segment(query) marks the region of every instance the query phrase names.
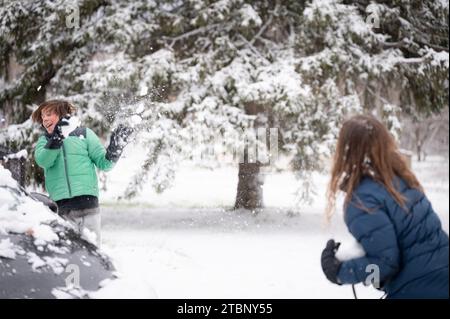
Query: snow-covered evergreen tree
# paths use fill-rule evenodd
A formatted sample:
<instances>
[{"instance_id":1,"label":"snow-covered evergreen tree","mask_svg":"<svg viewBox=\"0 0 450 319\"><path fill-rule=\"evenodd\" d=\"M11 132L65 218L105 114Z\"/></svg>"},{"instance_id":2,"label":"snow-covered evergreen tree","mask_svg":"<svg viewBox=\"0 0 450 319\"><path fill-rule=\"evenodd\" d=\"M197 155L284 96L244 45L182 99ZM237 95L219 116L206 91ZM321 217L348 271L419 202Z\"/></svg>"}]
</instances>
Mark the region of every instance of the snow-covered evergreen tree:
<instances>
[{"instance_id":1,"label":"snow-covered evergreen tree","mask_svg":"<svg viewBox=\"0 0 450 319\"><path fill-rule=\"evenodd\" d=\"M0 86L0 102L4 116L10 126L1 135L0 144L12 145L16 148L30 147L36 138L36 129L27 121L32 105L50 97L68 98L79 107L82 119L104 136L117 121L138 123L137 140L149 150L141 170L132 179L124 197L131 198L139 191L143 181L148 178L159 192L169 187L178 163L209 147L221 137L230 153L242 144L242 131L251 132L259 128L278 128L279 151L290 154L303 183L300 194L307 195L311 182L309 172L321 168L319 158L330 155L341 120L346 114L357 111L376 111L396 132L399 112L434 112L448 106L448 1L358 1L318 0L301 2L293 0L285 1L254 0L118 1L83 0L75 1L3 1L0 10L0 49L3 81ZM235 206L253 209L263 205L259 174L263 163L240 163L239 182ZM17 64L17 76L10 69ZM78 11L79 23L73 27Z\"/></svg>"}]
</instances>

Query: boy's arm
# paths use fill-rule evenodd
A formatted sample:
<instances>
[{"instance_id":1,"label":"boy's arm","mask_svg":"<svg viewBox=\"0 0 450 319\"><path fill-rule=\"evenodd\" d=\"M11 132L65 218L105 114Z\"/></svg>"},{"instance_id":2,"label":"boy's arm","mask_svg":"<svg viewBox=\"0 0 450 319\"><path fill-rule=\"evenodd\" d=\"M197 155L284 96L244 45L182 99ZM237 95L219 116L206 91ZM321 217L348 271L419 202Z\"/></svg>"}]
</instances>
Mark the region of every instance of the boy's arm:
<instances>
[{"instance_id":1,"label":"boy's arm","mask_svg":"<svg viewBox=\"0 0 450 319\"><path fill-rule=\"evenodd\" d=\"M91 159L100 170L108 171L112 169L114 165L114 162L109 160L105 157L106 151L104 147L101 143L97 135L93 131L86 127L86 136L88 148L88 154Z\"/></svg>"},{"instance_id":2,"label":"boy's arm","mask_svg":"<svg viewBox=\"0 0 450 319\"><path fill-rule=\"evenodd\" d=\"M55 162L57 157L60 153L59 148L51 148L47 147L48 142L46 138L42 135L38 140L37 144L36 145L34 154L36 163L41 167L45 169L47 169L53 166Z\"/></svg>"}]
</instances>

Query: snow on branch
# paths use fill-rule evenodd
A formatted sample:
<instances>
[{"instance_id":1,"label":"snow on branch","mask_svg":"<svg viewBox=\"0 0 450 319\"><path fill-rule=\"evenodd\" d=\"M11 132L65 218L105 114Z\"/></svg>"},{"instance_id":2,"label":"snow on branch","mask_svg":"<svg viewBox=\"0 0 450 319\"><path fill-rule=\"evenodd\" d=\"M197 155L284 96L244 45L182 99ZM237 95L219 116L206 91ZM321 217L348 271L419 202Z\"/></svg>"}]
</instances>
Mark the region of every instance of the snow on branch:
<instances>
[{"instance_id":1,"label":"snow on branch","mask_svg":"<svg viewBox=\"0 0 450 319\"><path fill-rule=\"evenodd\" d=\"M209 31L216 28L224 26L223 25L223 23L215 23L217 24L213 24L209 25L193 30L187 32L181 35L174 37L166 37L168 36L163 37L163 39L171 41L169 45L170 48L172 48L174 44L178 41L188 38L195 35Z\"/></svg>"}]
</instances>

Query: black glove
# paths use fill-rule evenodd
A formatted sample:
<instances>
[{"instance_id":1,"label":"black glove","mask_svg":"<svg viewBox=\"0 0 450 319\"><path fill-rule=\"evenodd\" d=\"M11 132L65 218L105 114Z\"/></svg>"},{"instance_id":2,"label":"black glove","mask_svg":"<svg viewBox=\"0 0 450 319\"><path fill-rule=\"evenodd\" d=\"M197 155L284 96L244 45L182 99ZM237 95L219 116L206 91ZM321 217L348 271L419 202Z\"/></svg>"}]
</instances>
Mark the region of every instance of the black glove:
<instances>
[{"instance_id":1,"label":"black glove","mask_svg":"<svg viewBox=\"0 0 450 319\"><path fill-rule=\"evenodd\" d=\"M45 148L50 149L57 149L61 147L63 143L64 137L63 133L62 132L62 126L66 126L70 124L69 123L68 121L69 117L64 117L66 118L61 118L59 122L56 124L54 129L52 133L47 135L48 139L48 141L45 147Z\"/></svg>"},{"instance_id":2,"label":"black glove","mask_svg":"<svg viewBox=\"0 0 450 319\"><path fill-rule=\"evenodd\" d=\"M340 243L335 243L334 239L330 239L327 243L325 248L322 253L321 258L321 263L322 269L327 279L333 283L341 285L341 283L339 283L337 277L341 263L335 256L336 252L340 245Z\"/></svg>"},{"instance_id":3,"label":"black glove","mask_svg":"<svg viewBox=\"0 0 450 319\"><path fill-rule=\"evenodd\" d=\"M117 162L120 157L122 153L123 149L126 145L128 143L129 137L133 132L134 130L131 128L123 125L119 125L111 134L110 143L107 149L106 155L106 159L111 160L109 161Z\"/></svg>"}]
</instances>

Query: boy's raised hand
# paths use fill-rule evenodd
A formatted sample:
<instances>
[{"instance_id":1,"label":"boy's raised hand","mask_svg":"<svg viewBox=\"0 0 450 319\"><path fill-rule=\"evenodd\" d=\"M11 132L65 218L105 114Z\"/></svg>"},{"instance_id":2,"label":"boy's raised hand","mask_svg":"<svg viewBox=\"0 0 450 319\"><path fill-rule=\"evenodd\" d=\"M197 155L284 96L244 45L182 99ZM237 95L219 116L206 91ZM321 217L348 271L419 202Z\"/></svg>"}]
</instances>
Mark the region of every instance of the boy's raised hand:
<instances>
[{"instance_id":1,"label":"boy's raised hand","mask_svg":"<svg viewBox=\"0 0 450 319\"><path fill-rule=\"evenodd\" d=\"M123 144L127 144L129 142L129 138L132 133L134 132L133 128L125 126L121 124L120 124L113 133L115 135L115 139L120 140Z\"/></svg>"},{"instance_id":2,"label":"boy's raised hand","mask_svg":"<svg viewBox=\"0 0 450 319\"><path fill-rule=\"evenodd\" d=\"M135 131L130 127L120 124L111 134L110 143L107 149L106 158L114 162L117 162L121 155L124 148L129 141L130 135Z\"/></svg>"}]
</instances>

